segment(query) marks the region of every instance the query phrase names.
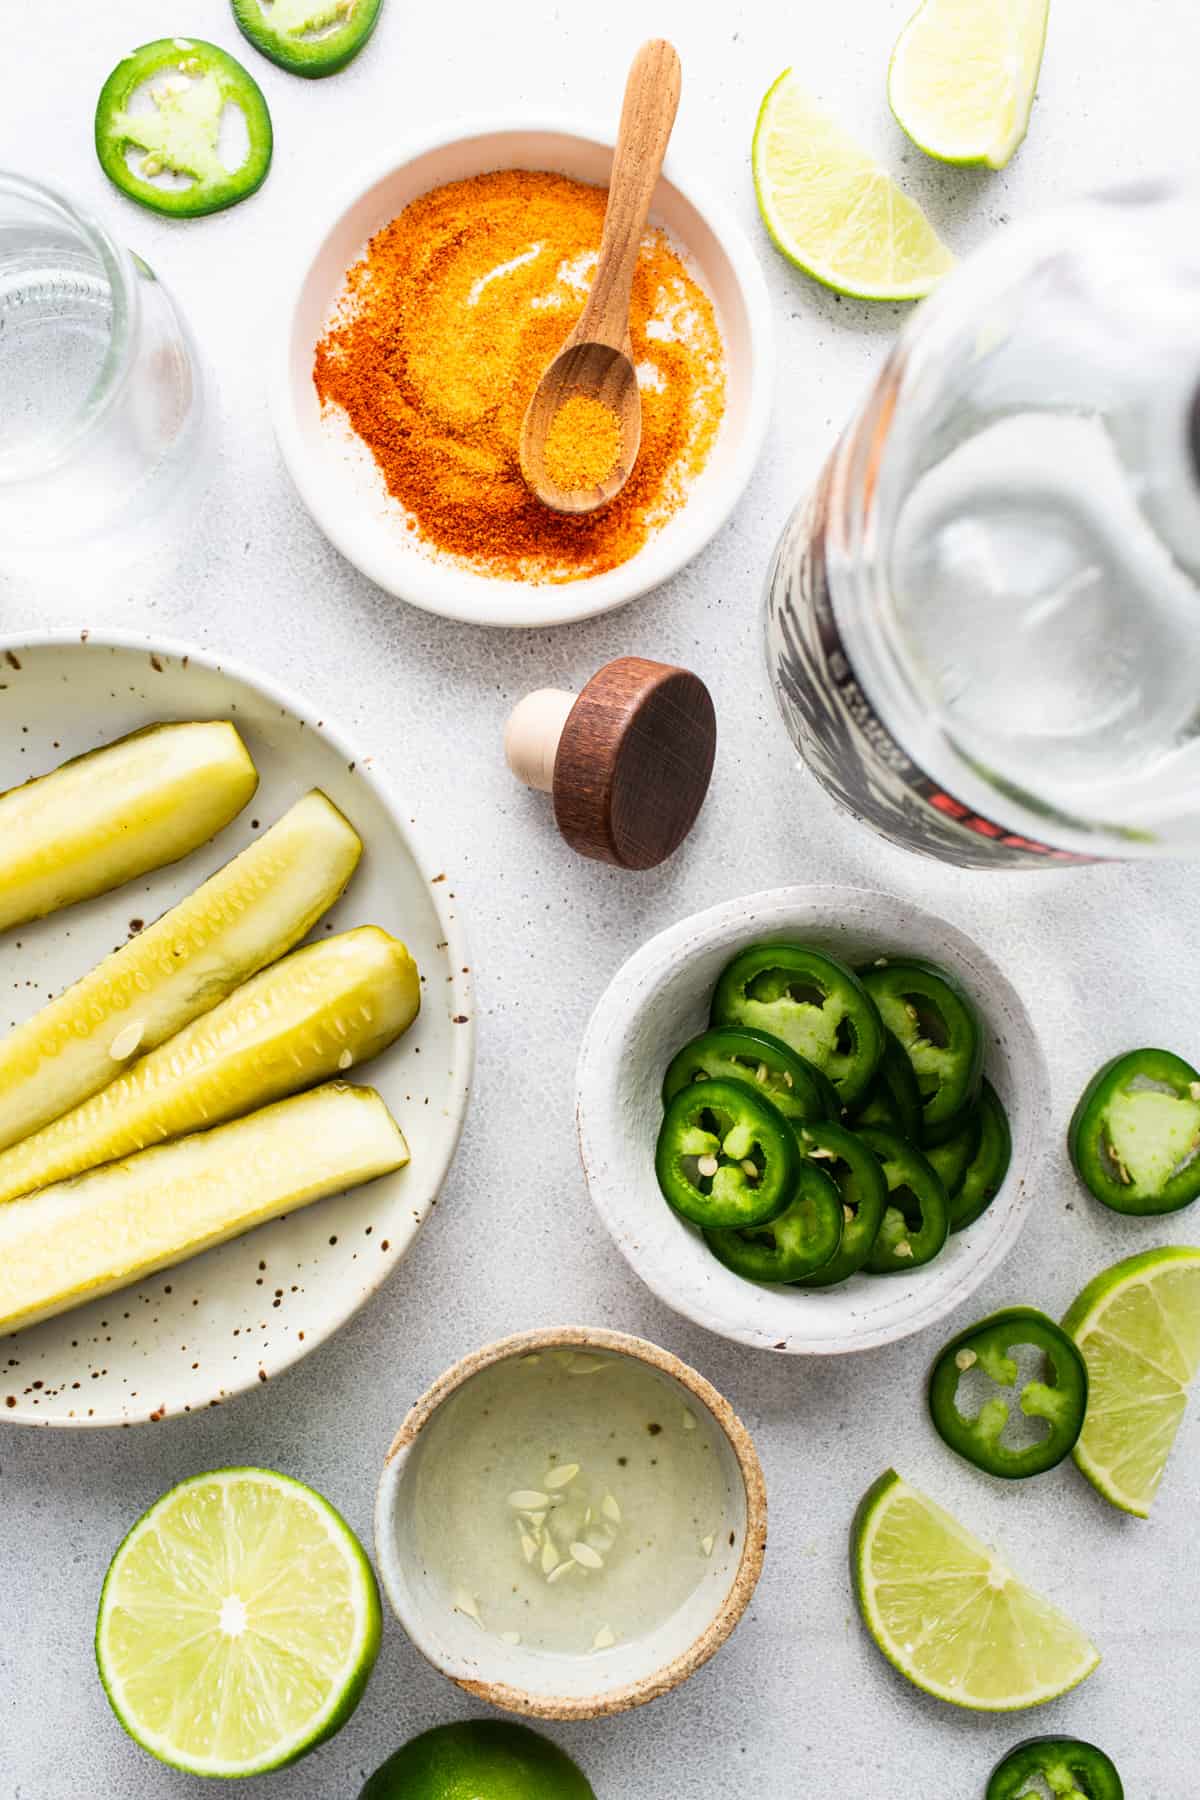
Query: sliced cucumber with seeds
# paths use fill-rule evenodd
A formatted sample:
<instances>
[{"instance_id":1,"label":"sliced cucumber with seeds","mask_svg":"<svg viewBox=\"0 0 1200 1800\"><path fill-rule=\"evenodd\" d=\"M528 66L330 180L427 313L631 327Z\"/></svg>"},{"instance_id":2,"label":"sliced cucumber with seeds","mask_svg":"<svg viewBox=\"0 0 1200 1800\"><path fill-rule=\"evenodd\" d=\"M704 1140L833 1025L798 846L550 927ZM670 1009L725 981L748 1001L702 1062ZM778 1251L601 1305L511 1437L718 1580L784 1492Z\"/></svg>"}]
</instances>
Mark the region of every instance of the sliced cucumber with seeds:
<instances>
[{"instance_id":1,"label":"sliced cucumber with seeds","mask_svg":"<svg viewBox=\"0 0 1200 1800\"><path fill-rule=\"evenodd\" d=\"M234 725L215 721L155 725L81 756L0 795L0 930L30 921L111 890L189 854L220 831L244 808L256 790L259 775Z\"/></svg>"},{"instance_id":2,"label":"sliced cucumber with seeds","mask_svg":"<svg viewBox=\"0 0 1200 1800\"><path fill-rule=\"evenodd\" d=\"M17 1330L130 1284L274 1218L402 1167L410 1159L405 1139L376 1092L334 1082L205 1132L166 1144L0 1206L0 1333Z\"/></svg>"},{"instance_id":3,"label":"sliced cucumber with seeds","mask_svg":"<svg viewBox=\"0 0 1200 1800\"><path fill-rule=\"evenodd\" d=\"M360 52L375 28L383 0L271 0L268 6L261 0L231 0L235 21L245 37L264 55L288 72L315 79L338 72Z\"/></svg>"},{"instance_id":4,"label":"sliced cucumber with seeds","mask_svg":"<svg viewBox=\"0 0 1200 1800\"><path fill-rule=\"evenodd\" d=\"M0 1202L201 1128L210 1127L360 1065L387 1047L409 1026L420 1008L418 969L403 944L380 929L368 925L298 950L241 986L229 998L137 1062L107 1088L0 1156Z\"/></svg>"},{"instance_id":5,"label":"sliced cucumber with seeds","mask_svg":"<svg viewBox=\"0 0 1200 1800\"><path fill-rule=\"evenodd\" d=\"M0 1149L5 1149L106 1087L135 1057L149 1052L226 998L245 981L294 947L344 890L361 857L362 843L350 823L324 795L315 790L297 804L271 829L195 891L35 1015L0 1039Z\"/></svg>"},{"instance_id":6,"label":"sliced cucumber with seeds","mask_svg":"<svg viewBox=\"0 0 1200 1800\"><path fill-rule=\"evenodd\" d=\"M267 103L255 80L235 59L215 45L199 39L176 37L153 41L128 54L107 78L98 99L94 125L95 149L104 172L118 189L145 207L164 214L193 218L226 208L254 193L266 178L272 159L273 135ZM222 135L227 108L241 114L246 146L240 162L231 169L223 157Z\"/></svg>"}]
</instances>

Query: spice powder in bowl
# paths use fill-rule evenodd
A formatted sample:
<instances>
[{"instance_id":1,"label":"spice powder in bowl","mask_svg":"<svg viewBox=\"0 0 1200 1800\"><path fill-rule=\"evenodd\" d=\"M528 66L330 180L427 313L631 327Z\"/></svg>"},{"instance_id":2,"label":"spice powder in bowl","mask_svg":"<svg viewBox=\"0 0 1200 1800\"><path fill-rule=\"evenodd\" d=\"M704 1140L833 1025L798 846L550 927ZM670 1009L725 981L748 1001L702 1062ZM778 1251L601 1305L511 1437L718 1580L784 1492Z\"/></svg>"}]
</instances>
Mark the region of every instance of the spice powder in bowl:
<instances>
[{"instance_id":1,"label":"spice powder in bowl","mask_svg":"<svg viewBox=\"0 0 1200 1800\"><path fill-rule=\"evenodd\" d=\"M617 415L602 400L584 393L570 394L556 410L551 420L544 446L545 470L557 487L566 490L580 490L599 486L607 480L616 466L622 447L621 425Z\"/></svg>"},{"instance_id":2,"label":"spice powder in bowl","mask_svg":"<svg viewBox=\"0 0 1200 1800\"><path fill-rule=\"evenodd\" d=\"M681 506L708 458L723 416L725 383L723 347L713 305L664 233L653 229L644 239L632 287L631 336L642 402L642 448L621 494L597 513L556 514L531 495L521 475L519 445L524 412L541 375L580 316L597 261L608 191L556 174L507 169L445 185L417 199L372 239L363 258L353 266L315 356L314 381L322 406L339 408L373 455L389 492L424 545L486 575L536 582L567 582L599 574L625 563ZM619 449L618 422L601 403L579 395L566 402L552 423L546 454L564 485L587 485L610 474Z\"/></svg>"}]
</instances>

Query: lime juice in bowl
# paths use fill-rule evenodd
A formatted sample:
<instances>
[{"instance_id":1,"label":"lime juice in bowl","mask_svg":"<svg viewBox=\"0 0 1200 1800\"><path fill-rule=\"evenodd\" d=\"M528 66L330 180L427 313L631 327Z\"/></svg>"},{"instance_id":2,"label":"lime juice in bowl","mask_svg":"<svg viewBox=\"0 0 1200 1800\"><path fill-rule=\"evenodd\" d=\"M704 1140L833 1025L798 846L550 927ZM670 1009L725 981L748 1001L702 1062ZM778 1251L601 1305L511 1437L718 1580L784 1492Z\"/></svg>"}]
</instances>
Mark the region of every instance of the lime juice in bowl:
<instances>
[{"instance_id":1,"label":"lime juice in bowl","mask_svg":"<svg viewBox=\"0 0 1200 1800\"><path fill-rule=\"evenodd\" d=\"M384 1592L414 1645L432 1665L473 1696L511 1712L547 1718L590 1719L614 1715L670 1692L718 1651L744 1614L761 1572L767 1536L764 1477L748 1432L719 1393L677 1357L644 1340L602 1328L569 1326L530 1330L474 1350L446 1371L410 1410L388 1453L375 1502L376 1559Z\"/></svg>"},{"instance_id":2,"label":"lime juice in bowl","mask_svg":"<svg viewBox=\"0 0 1200 1800\"><path fill-rule=\"evenodd\" d=\"M947 278L909 323L873 390L784 532L767 581L766 622L770 676L786 726L820 781L852 812L900 844L970 867L1026 867L1110 857L1193 854L1199 840L1196 679L1200 656L1200 332L1196 325L1200 270L1191 210L1182 195L1147 187L1082 203L1008 233Z\"/></svg>"}]
</instances>

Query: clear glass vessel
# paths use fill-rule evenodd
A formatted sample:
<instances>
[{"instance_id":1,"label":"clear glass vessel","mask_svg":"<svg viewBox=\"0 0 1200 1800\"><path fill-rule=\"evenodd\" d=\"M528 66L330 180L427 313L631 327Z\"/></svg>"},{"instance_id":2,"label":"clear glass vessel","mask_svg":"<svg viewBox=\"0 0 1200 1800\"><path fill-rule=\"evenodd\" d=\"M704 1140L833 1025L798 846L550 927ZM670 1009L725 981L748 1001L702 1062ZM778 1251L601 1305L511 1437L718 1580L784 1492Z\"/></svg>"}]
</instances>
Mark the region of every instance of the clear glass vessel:
<instances>
[{"instance_id":1,"label":"clear glass vessel","mask_svg":"<svg viewBox=\"0 0 1200 1800\"><path fill-rule=\"evenodd\" d=\"M170 295L143 261L118 244L95 219L64 196L17 175L0 173L0 562L9 568L40 567L66 555L122 562L152 544L167 527L203 467L207 409L203 374L194 342Z\"/></svg>"},{"instance_id":2,"label":"clear glass vessel","mask_svg":"<svg viewBox=\"0 0 1200 1800\"><path fill-rule=\"evenodd\" d=\"M1088 201L1005 233L954 273L914 315L861 410L783 534L767 584L767 641L771 679L788 729L820 780L851 811L899 844L968 866L1020 866L1200 851L1200 236L1195 202L1169 189L1147 187Z\"/></svg>"}]
</instances>

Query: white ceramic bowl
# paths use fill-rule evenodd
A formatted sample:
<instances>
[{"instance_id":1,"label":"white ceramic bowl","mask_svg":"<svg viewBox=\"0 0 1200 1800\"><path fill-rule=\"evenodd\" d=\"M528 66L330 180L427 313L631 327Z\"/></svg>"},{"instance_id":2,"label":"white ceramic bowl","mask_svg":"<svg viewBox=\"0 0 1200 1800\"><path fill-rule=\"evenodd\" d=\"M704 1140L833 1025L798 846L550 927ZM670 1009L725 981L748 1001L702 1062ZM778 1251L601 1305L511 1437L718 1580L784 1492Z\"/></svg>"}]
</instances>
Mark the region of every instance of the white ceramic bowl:
<instances>
[{"instance_id":1,"label":"white ceramic bowl","mask_svg":"<svg viewBox=\"0 0 1200 1800\"><path fill-rule=\"evenodd\" d=\"M241 730L260 774L259 788L244 812L211 842L176 864L108 894L0 936L0 983L8 997L0 1029L30 1013L128 938L132 919L154 919L230 859L308 790L318 785L345 811L364 839L365 855L345 895L311 934L376 922L408 943L425 981L420 1018L395 1045L362 1069L362 1082L377 1087L407 1136L413 1160L404 1170L276 1221L142 1282L0 1341L0 1421L66 1426L131 1424L200 1409L257 1386L320 1345L378 1288L405 1253L432 1207L457 1144L469 1095L475 1032L469 958L457 918L452 866L428 858L413 837L415 803L396 794L372 757L338 734L326 718L267 678L185 645L87 631L0 641L0 790L151 721L231 717Z\"/></svg>"},{"instance_id":2,"label":"white ceramic bowl","mask_svg":"<svg viewBox=\"0 0 1200 1800\"><path fill-rule=\"evenodd\" d=\"M727 1402L699 1373L662 1348L632 1336L598 1328L541 1328L505 1338L468 1355L442 1375L410 1411L388 1453L377 1494L374 1523L376 1556L385 1593L414 1644L433 1665L471 1695L506 1710L543 1718L573 1719L609 1716L653 1700L679 1685L716 1653L743 1616L761 1572L767 1536L767 1500L761 1467L749 1433ZM552 1350L599 1351L644 1362L678 1392L682 1406L705 1409L721 1465L724 1507L705 1578L683 1605L653 1630L591 1656L559 1655L507 1643L449 1605L444 1572L426 1566L417 1544L416 1493L428 1426L444 1403L482 1371L507 1360Z\"/></svg>"},{"instance_id":3,"label":"white ceramic bowl","mask_svg":"<svg viewBox=\"0 0 1200 1800\"><path fill-rule=\"evenodd\" d=\"M592 1199L619 1248L642 1279L667 1305L714 1332L754 1347L794 1354L838 1354L877 1347L924 1330L966 1300L1012 1248L1031 1205L1026 1176L1032 1149L1046 1131L1047 1071L1027 1010L1006 976L979 947L953 926L897 897L870 890L831 886L778 889L727 902L680 922L646 944L619 970L594 1011L582 1045L577 1074L577 1117L582 1160ZM813 1291L747 1282L724 1267L707 1249L699 1233L671 1211L658 1189L653 1166L663 1072L675 1051L706 1027L711 992L723 967L739 949L763 939L804 940L852 964L886 953L918 955L942 964L963 983L983 1013L988 1035L986 1070L1008 1111L1013 1137L1012 1165L1000 1192L980 1221L952 1238L938 1259L908 1276L855 1275L839 1286Z\"/></svg>"},{"instance_id":4,"label":"white ceramic bowl","mask_svg":"<svg viewBox=\"0 0 1200 1800\"><path fill-rule=\"evenodd\" d=\"M504 167L557 171L593 184L607 184L612 160L612 143L566 122L521 123L511 120L477 122L420 138L357 177L295 272L285 303L286 326L274 355L271 411L282 456L306 508L331 542L380 588L425 610L475 624L540 627L589 617L621 605L663 582L690 560L724 524L750 478L765 436L773 385L773 324L766 284L752 246L730 213L667 163L651 216L688 255L716 306L727 356L726 412L710 457L685 506L634 557L617 569L574 582L533 584L486 577L429 554L405 528L401 509L389 496L370 453L336 413L323 419L312 380L313 352L350 267L363 254L368 240L417 196L446 183Z\"/></svg>"}]
</instances>

